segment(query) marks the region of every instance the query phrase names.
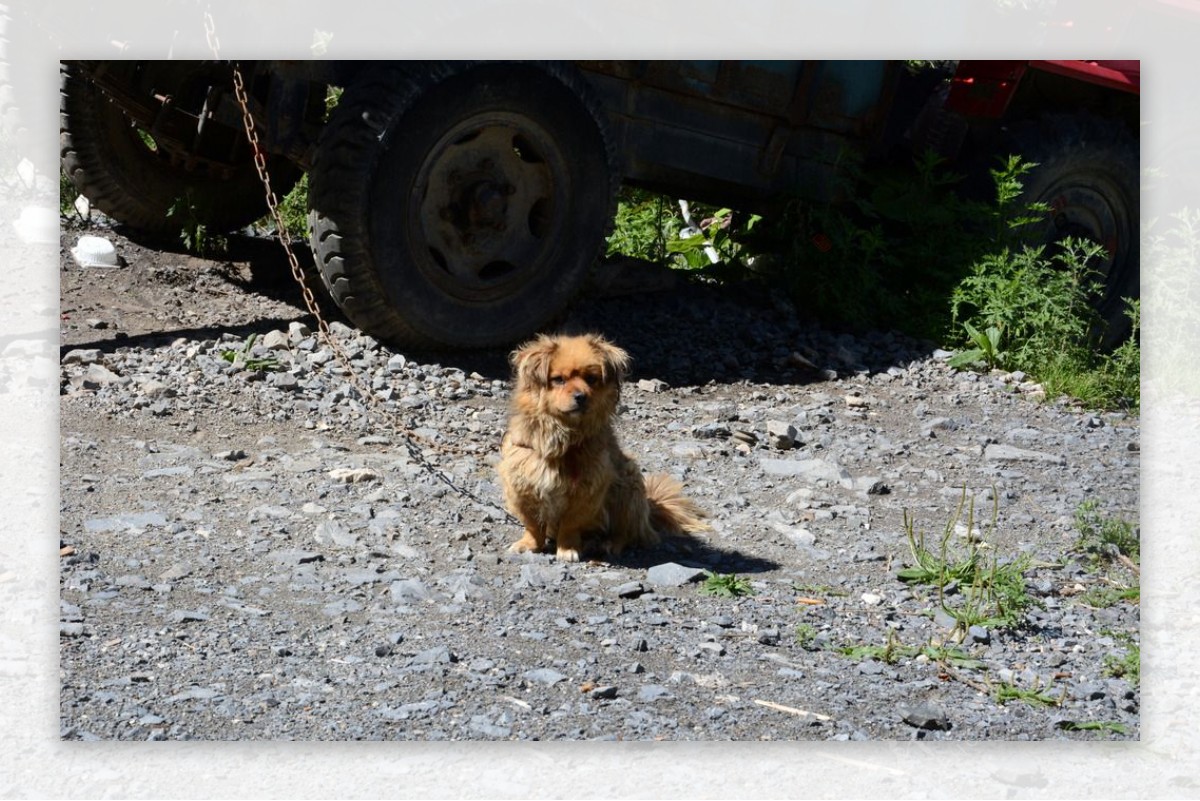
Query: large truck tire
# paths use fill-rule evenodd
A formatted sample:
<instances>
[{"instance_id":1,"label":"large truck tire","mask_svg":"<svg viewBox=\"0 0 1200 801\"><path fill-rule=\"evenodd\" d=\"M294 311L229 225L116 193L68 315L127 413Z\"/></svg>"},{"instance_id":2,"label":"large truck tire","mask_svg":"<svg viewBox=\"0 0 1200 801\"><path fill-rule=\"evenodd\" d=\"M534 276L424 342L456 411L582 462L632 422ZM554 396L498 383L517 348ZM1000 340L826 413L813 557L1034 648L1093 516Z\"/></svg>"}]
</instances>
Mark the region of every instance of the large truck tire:
<instances>
[{"instance_id":1,"label":"large truck tire","mask_svg":"<svg viewBox=\"0 0 1200 801\"><path fill-rule=\"evenodd\" d=\"M65 174L92 206L122 224L149 235L177 235L185 224L202 224L215 234L236 230L257 220L267 211L265 192L243 129L211 126L194 146L190 143L167 145L136 124L92 81L82 66L65 62L61 65L60 128L61 162ZM154 85L159 93L170 91L174 103L183 104L191 113L199 113L210 87L227 78L220 65L202 62L115 62L106 68L128 70L127 84L132 92ZM281 198L302 176L300 169L282 158L271 157L266 161L273 190ZM182 155L180 149L193 148L195 160Z\"/></svg>"},{"instance_id":2,"label":"large truck tire","mask_svg":"<svg viewBox=\"0 0 1200 801\"><path fill-rule=\"evenodd\" d=\"M343 312L361 329L397 346L469 348L509 345L547 324L564 310L582 286L611 220L617 178L612 151L587 85L570 67L558 64L449 62L375 67L347 87L320 140L310 177L310 228L313 248L327 288Z\"/></svg>"},{"instance_id":3,"label":"large truck tire","mask_svg":"<svg viewBox=\"0 0 1200 801\"><path fill-rule=\"evenodd\" d=\"M1139 219L1139 154L1137 141L1120 122L1083 113L1070 115L1051 114L1013 127L1011 143L1024 160L1038 164L1025 178L1021 201L1046 203L1050 210L1040 229L1031 232L1030 240L1051 246L1067 237L1086 238L1103 246L1105 254L1094 266L1103 288L1093 302L1105 326L1100 335L1102 345L1111 348L1129 337L1131 323L1125 315L1126 299L1140 298Z\"/></svg>"}]
</instances>

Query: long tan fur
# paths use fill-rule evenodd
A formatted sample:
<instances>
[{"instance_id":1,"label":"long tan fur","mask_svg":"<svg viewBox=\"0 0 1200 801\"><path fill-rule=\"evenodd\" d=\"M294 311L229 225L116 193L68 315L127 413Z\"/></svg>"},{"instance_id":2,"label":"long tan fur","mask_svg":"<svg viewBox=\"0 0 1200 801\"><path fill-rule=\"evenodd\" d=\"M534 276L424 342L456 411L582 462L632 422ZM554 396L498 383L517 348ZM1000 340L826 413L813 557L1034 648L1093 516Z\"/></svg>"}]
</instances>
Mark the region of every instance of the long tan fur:
<instances>
[{"instance_id":1,"label":"long tan fur","mask_svg":"<svg viewBox=\"0 0 1200 801\"><path fill-rule=\"evenodd\" d=\"M515 380L512 415L501 448L502 457L498 469L508 508L524 524L525 534L509 548L517 552L543 550L553 540L559 561L579 561L585 537L598 539L609 555L617 555L627 548L657 544L660 533L694 533L708 529L702 510L683 495L682 484L666 475L644 477L635 461L621 450L612 425L629 360L628 353L596 334L573 337L540 337L515 350L511 357Z\"/></svg>"}]
</instances>

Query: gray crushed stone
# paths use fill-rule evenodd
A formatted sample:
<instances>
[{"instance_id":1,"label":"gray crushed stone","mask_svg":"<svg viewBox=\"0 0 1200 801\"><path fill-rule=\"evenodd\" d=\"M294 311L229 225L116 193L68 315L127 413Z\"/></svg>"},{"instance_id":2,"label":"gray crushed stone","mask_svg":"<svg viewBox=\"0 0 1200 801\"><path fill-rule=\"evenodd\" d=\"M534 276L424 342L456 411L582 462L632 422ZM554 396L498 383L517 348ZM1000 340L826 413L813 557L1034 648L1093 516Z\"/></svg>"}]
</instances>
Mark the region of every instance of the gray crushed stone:
<instances>
[{"instance_id":1,"label":"gray crushed stone","mask_svg":"<svg viewBox=\"0 0 1200 801\"><path fill-rule=\"evenodd\" d=\"M1106 661L1138 641L1138 605L1126 602L1100 608L1083 600L1105 580L1075 549L1074 510L1085 500L1136 523L1139 485L1139 419L1123 413L1093 413L1042 395L1023 375L955 373L932 347L889 332L841 334L821 329L770 290L729 291L698 285L663 294L589 300L573 311L570 326L602 331L629 350L635 363L617 425L624 444L647 471L673 473L711 516L713 531L609 562L556 563L551 555L506 553L520 532L503 511L494 467L509 395L505 354L401 354L338 323L332 328L386 411L372 415L303 316L240 286L191 296L194 304L230 303L257 335L248 355L276 362L278 370L254 371L225 357L245 350L250 333L204 329L91 343L78 331L61 356L61 735L67 740L380 739L435 740L587 740L1137 739L1141 690ZM977 538L988 555L1032 557L1025 587L1035 602L1018 627L976 626L959 646L971 663L950 665L914 652L888 659L854 655L853 647L941 643L953 628L931 590L899 581L896 571L912 564L903 517L936 538L965 497L978 514L951 542ZM424 445L410 449L388 419L467 451L446 456ZM753 594L726 596L705 591L705 573L737 574ZM1001 683L1050 694L1055 706L995 699ZM1124 732L1079 730L1070 723L1119 723Z\"/></svg>"}]
</instances>

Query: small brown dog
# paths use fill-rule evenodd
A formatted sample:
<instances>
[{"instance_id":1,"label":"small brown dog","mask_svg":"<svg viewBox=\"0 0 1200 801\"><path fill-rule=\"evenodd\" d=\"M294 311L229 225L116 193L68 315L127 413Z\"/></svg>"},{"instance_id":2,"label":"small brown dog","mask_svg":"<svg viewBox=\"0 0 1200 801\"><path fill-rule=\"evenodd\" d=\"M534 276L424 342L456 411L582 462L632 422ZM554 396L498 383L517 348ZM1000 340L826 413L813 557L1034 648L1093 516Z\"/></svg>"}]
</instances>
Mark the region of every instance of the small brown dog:
<instances>
[{"instance_id":1,"label":"small brown dog","mask_svg":"<svg viewBox=\"0 0 1200 801\"><path fill-rule=\"evenodd\" d=\"M579 561L585 535L599 537L609 555L618 555L628 546L655 545L660 532L697 532L707 529L703 512L682 494L682 484L663 474L644 478L636 462L621 450L612 425L629 359L628 353L599 336L542 336L518 348L511 356L514 373L513 413L501 446L502 458L498 468L508 508L525 526L524 536L509 548L514 552L540 551L553 539L558 561Z\"/></svg>"}]
</instances>

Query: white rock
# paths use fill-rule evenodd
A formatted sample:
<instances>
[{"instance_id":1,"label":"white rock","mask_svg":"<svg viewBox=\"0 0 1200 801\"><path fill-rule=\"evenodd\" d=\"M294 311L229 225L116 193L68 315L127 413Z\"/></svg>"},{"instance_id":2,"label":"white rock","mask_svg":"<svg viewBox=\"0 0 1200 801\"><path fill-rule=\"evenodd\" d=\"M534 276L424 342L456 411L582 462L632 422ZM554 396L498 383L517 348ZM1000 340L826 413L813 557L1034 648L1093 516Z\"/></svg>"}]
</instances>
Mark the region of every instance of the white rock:
<instances>
[{"instance_id":1,"label":"white rock","mask_svg":"<svg viewBox=\"0 0 1200 801\"><path fill-rule=\"evenodd\" d=\"M380 480L381 476L378 472L369 468L336 468L327 472L331 478L344 483L356 483Z\"/></svg>"},{"instance_id":2,"label":"white rock","mask_svg":"<svg viewBox=\"0 0 1200 801\"><path fill-rule=\"evenodd\" d=\"M287 350L290 348L289 335L279 330L271 330L264 335L258 344L267 349L272 350Z\"/></svg>"}]
</instances>

